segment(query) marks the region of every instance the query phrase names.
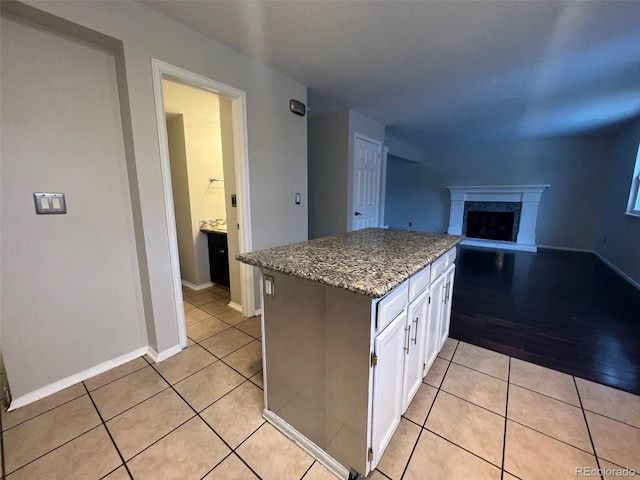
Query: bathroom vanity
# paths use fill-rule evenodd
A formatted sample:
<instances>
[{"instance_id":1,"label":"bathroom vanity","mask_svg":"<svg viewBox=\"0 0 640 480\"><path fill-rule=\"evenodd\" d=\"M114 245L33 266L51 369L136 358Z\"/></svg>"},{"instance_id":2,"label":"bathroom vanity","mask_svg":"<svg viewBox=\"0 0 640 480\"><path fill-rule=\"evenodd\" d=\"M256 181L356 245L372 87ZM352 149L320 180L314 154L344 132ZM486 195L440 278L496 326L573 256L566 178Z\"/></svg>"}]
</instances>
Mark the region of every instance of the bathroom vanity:
<instances>
[{"instance_id":1,"label":"bathroom vanity","mask_svg":"<svg viewBox=\"0 0 640 480\"><path fill-rule=\"evenodd\" d=\"M264 417L341 478L365 476L377 465L399 422L448 336L455 266L456 246L464 237L458 236L370 228L357 231L239 255L238 260L261 268L263 297L262 322L265 402Z\"/></svg>"},{"instance_id":2,"label":"bathroom vanity","mask_svg":"<svg viewBox=\"0 0 640 480\"><path fill-rule=\"evenodd\" d=\"M215 227L205 227L200 229L201 232L206 234L208 239L209 262L211 282L228 288L230 285L228 247L228 238L225 224L225 228Z\"/></svg>"}]
</instances>

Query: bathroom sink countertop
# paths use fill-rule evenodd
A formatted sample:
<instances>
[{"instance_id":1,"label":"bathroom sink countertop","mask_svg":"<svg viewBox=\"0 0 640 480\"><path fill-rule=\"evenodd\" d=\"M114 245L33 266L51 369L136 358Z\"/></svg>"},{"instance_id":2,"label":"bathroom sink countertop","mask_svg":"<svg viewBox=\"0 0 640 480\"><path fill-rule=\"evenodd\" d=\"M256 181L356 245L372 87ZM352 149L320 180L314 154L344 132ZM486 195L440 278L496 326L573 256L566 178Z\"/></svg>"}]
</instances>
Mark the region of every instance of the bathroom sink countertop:
<instances>
[{"instance_id":1,"label":"bathroom sink countertop","mask_svg":"<svg viewBox=\"0 0 640 480\"><path fill-rule=\"evenodd\" d=\"M226 224L225 226L211 227L204 227L200 228L200 231L204 233L215 233L228 234Z\"/></svg>"},{"instance_id":2,"label":"bathroom sink countertop","mask_svg":"<svg viewBox=\"0 0 640 480\"><path fill-rule=\"evenodd\" d=\"M330 236L293 244L260 250L235 256L240 261L252 265L266 268L319 283L344 289L373 298L381 297L414 274L437 259L465 238L462 236L406 231L369 228L352 232Z\"/></svg>"}]
</instances>

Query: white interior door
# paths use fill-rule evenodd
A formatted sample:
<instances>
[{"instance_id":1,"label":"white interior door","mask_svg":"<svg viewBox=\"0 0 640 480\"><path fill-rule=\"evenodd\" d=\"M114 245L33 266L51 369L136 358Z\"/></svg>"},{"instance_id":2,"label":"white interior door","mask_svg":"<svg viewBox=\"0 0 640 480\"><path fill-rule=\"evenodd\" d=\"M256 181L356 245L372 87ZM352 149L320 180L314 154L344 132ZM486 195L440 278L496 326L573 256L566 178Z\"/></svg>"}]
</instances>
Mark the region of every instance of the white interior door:
<instances>
[{"instance_id":1,"label":"white interior door","mask_svg":"<svg viewBox=\"0 0 640 480\"><path fill-rule=\"evenodd\" d=\"M370 227L377 227L379 223L380 195L380 181L382 158L381 159L382 146L380 142L356 134L354 144L353 200L352 231Z\"/></svg>"}]
</instances>

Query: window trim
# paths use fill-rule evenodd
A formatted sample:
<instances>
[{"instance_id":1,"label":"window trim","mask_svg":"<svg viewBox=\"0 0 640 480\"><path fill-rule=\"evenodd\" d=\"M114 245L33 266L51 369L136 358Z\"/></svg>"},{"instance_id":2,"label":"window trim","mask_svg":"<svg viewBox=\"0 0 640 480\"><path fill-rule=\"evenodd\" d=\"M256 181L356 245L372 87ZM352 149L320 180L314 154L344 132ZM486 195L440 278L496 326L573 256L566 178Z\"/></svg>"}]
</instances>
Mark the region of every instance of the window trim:
<instances>
[{"instance_id":1,"label":"window trim","mask_svg":"<svg viewBox=\"0 0 640 480\"><path fill-rule=\"evenodd\" d=\"M627 206L625 214L635 217L640 217L640 143L639 145L635 163Z\"/></svg>"}]
</instances>

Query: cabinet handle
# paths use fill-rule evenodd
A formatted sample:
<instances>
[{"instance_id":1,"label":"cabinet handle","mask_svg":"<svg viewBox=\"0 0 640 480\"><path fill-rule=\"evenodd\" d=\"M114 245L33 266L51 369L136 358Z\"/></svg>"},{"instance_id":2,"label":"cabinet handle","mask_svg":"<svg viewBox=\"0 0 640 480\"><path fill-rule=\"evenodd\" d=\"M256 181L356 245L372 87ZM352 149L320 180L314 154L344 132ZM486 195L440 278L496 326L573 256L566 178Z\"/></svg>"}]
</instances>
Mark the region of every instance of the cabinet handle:
<instances>
[{"instance_id":1,"label":"cabinet handle","mask_svg":"<svg viewBox=\"0 0 640 480\"><path fill-rule=\"evenodd\" d=\"M447 303L449 299L450 283L449 281L445 286L445 294L443 299L443 303Z\"/></svg>"},{"instance_id":2,"label":"cabinet handle","mask_svg":"<svg viewBox=\"0 0 640 480\"><path fill-rule=\"evenodd\" d=\"M416 336L412 339L415 346L417 344L417 340L418 326L419 317L416 317L414 321L413 319L413 323L415 324L415 330L414 328L415 335Z\"/></svg>"},{"instance_id":3,"label":"cabinet handle","mask_svg":"<svg viewBox=\"0 0 640 480\"><path fill-rule=\"evenodd\" d=\"M409 325L404 329L405 331L405 342L406 346L402 348L407 352L407 355L409 353L410 341L410 333L411 325Z\"/></svg>"},{"instance_id":4,"label":"cabinet handle","mask_svg":"<svg viewBox=\"0 0 640 480\"><path fill-rule=\"evenodd\" d=\"M451 284L451 283L450 280L447 284L447 288L446 295L447 302L448 302L450 298Z\"/></svg>"}]
</instances>

